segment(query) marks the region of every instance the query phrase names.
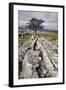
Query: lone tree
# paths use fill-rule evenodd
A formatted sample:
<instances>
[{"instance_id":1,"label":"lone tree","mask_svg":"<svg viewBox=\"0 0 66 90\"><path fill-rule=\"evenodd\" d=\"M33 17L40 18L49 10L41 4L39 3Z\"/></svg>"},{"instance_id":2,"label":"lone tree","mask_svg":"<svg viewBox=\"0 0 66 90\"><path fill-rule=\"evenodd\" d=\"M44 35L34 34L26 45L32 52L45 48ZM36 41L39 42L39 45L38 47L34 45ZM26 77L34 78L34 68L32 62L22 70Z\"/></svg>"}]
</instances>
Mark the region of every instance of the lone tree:
<instances>
[{"instance_id":1,"label":"lone tree","mask_svg":"<svg viewBox=\"0 0 66 90\"><path fill-rule=\"evenodd\" d=\"M44 22L46 22L40 19L32 18L33 19L29 20L28 27L33 30L35 31L35 34L39 28L42 28L41 24Z\"/></svg>"}]
</instances>

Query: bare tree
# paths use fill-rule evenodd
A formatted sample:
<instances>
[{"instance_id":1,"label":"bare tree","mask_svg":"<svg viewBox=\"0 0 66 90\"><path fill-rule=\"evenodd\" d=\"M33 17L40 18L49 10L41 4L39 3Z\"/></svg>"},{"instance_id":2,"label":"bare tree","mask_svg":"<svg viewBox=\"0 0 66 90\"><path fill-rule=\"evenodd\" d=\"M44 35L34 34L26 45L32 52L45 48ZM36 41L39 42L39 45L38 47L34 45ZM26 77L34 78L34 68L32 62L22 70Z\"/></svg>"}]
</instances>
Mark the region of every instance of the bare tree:
<instances>
[{"instance_id":1,"label":"bare tree","mask_svg":"<svg viewBox=\"0 0 66 90\"><path fill-rule=\"evenodd\" d=\"M46 22L40 19L32 18L33 19L29 20L28 27L33 30L35 31L35 34L39 28L42 28L41 24L44 22Z\"/></svg>"}]
</instances>

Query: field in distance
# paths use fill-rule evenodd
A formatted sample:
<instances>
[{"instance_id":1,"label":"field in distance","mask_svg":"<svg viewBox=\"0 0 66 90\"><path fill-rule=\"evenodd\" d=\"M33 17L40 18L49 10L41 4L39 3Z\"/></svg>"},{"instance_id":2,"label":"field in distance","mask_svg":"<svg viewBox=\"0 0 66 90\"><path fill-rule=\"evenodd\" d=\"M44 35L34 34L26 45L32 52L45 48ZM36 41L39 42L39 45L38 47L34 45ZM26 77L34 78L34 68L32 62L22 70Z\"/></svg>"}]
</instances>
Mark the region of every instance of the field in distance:
<instances>
[{"instance_id":1,"label":"field in distance","mask_svg":"<svg viewBox=\"0 0 66 90\"><path fill-rule=\"evenodd\" d=\"M26 42L31 38L31 35L34 35L34 38L36 36L40 37L44 37L46 39L50 41L53 41L58 40L58 32L39 32L35 33L33 32L26 35L20 36L19 36L18 40L20 45L22 45Z\"/></svg>"}]
</instances>

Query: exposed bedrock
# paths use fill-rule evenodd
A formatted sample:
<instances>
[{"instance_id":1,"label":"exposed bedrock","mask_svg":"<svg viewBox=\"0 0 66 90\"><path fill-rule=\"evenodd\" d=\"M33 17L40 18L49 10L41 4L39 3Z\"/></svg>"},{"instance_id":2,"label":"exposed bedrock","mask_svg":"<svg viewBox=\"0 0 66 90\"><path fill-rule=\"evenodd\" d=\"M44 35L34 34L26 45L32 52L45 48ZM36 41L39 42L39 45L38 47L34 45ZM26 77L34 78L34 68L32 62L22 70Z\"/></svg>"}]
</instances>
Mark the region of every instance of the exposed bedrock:
<instances>
[{"instance_id":1,"label":"exposed bedrock","mask_svg":"<svg viewBox=\"0 0 66 90\"><path fill-rule=\"evenodd\" d=\"M22 46L21 47L20 46L18 50L19 54L18 56L19 58L19 62L21 62L21 69L19 73L19 78L39 78L52 77L56 77L58 74L58 56L53 50L57 48L55 44L55 48L53 44L53 43L49 41L42 37L40 38L36 37L38 38L34 38L32 41L32 39L30 40Z\"/></svg>"}]
</instances>

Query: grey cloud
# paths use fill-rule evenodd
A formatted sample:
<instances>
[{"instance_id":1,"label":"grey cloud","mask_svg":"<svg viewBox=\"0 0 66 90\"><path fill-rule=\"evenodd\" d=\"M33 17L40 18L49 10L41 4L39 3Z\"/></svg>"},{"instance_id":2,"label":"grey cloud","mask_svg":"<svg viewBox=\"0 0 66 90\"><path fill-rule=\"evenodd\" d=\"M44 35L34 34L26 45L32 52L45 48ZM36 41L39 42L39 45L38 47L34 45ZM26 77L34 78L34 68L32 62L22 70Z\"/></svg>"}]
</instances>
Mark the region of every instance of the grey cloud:
<instances>
[{"instance_id":1,"label":"grey cloud","mask_svg":"<svg viewBox=\"0 0 66 90\"><path fill-rule=\"evenodd\" d=\"M23 24L27 24L25 23L31 19L31 18L35 17L35 18L44 20L47 25L47 27L45 28L54 29L58 30L58 13L56 12L50 12L36 11L25 11L19 10L18 13L18 21L19 25ZM25 21L24 23L22 22Z\"/></svg>"}]
</instances>

